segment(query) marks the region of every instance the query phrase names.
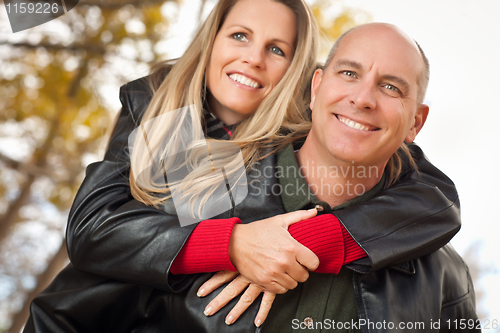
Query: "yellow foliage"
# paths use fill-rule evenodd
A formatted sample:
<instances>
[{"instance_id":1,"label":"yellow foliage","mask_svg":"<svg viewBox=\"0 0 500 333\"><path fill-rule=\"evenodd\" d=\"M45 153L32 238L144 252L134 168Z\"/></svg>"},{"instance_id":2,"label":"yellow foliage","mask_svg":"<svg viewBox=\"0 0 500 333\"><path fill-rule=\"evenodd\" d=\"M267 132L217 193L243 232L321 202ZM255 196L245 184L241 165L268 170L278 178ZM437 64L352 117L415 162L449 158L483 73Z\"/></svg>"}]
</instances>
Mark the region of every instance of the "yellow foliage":
<instances>
[{"instance_id":1,"label":"yellow foliage","mask_svg":"<svg viewBox=\"0 0 500 333\"><path fill-rule=\"evenodd\" d=\"M136 7L128 5L114 7L76 6L70 15L62 16L59 20L67 25L72 34L72 43L59 41L52 35L43 35L39 43L29 47L13 47L16 55L6 60L0 60L0 69L9 66L17 72L14 76L4 77L0 70L0 107L5 111L0 114L0 137L2 125L7 122L14 122L21 125L28 120L36 125L37 130L25 130L17 138L32 143L33 155L24 162L25 167L17 170L21 175L32 166L37 166L41 172L53 182L54 189L48 200L62 211L68 209L81 180L80 176L84 168L82 157L88 154L95 154L116 110L108 110L105 104L107 97L99 94L101 84L109 78L111 70L117 70L113 62L125 57L128 62L142 63L141 53L148 52L154 56L148 62L155 62L160 56L155 52L154 44L166 35L167 23L161 12L161 3ZM124 42L137 49L137 58L130 58L127 54L119 56L119 50ZM134 34L127 32L127 26L132 20L143 24L145 30ZM116 71L113 75L123 80L121 71ZM146 40L150 42L139 47L138 43ZM0 193L4 193L4 187L0 180ZM144 45L150 45L150 50L144 50ZM7 200L2 196L0 200Z\"/></svg>"},{"instance_id":2,"label":"yellow foliage","mask_svg":"<svg viewBox=\"0 0 500 333\"><path fill-rule=\"evenodd\" d=\"M320 47L320 59L324 60L326 57L335 40L348 30L358 25L370 22L372 17L364 12L355 12L351 9L344 6L341 0L317 0L311 4L311 8L319 26L321 38ZM338 13L329 15L325 15L333 8L337 10Z\"/></svg>"}]
</instances>

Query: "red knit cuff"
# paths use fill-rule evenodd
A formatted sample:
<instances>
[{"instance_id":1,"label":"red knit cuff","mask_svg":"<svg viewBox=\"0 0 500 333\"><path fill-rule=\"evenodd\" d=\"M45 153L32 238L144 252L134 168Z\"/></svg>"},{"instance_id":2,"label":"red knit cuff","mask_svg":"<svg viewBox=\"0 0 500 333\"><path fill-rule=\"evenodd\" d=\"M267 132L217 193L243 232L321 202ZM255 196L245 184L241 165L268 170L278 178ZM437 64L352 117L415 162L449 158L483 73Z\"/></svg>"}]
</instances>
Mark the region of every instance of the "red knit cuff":
<instances>
[{"instance_id":1,"label":"red knit cuff","mask_svg":"<svg viewBox=\"0 0 500 333\"><path fill-rule=\"evenodd\" d=\"M344 248L342 232L338 219L333 214L324 214L294 224L289 227L289 231L292 236L303 245L307 247L317 255L320 261L320 266L314 271L320 273L326 273L337 274L340 270L344 257Z\"/></svg>"},{"instance_id":2,"label":"red knit cuff","mask_svg":"<svg viewBox=\"0 0 500 333\"><path fill-rule=\"evenodd\" d=\"M180 252L175 259L170 270L174 274L189 274L209 272L214 272L222 270L227 270L236 271L230 260L228 252L229 243L233 227L237 223L241 223L240 218L206 220L201 222L197 225Z\"/></svg>"},{"instance_id":3,"label":"red knit cuff","mask_svg":"<svg viewBox=\"0 0 500 333\"><path fill-rule=\"evenodd\" d=\"M356 242L345 228L343 225L341 225L343 237L343 240L345 248L345 257L343 262L343 266L361 258L368 256L365 252Z\"/></svg>"}]
</instances>

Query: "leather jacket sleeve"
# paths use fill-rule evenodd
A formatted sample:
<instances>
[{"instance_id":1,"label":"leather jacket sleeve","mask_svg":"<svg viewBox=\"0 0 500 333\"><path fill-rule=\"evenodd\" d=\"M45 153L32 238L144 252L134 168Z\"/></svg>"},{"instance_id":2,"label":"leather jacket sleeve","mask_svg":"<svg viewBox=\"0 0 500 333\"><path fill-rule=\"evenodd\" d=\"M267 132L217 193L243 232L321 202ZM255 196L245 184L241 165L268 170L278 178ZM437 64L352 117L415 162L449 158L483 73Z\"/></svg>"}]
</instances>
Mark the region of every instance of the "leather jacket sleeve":
<instances>
[{"instance_id":1,"label":"leather jacket sleeve","mask_svg":"<svg viewBox=\"0 0 500 333\"><path fill-rule=\"evenodd\" d=\"M190 278L168 274L173 261L196 225L180 227L176 217L138 202L131 196L128 177L130 164L127 151L128 135L140 123L140 119L151 97L146 80L140 79L121 87L120 98L123 106L103 161L92 164L87 168L86 177L76 197L69 215L67 234L67 245L71 262L77 270L131 282L150 285L163 290L179 290L189 282ZM362 260L355 262L355 266L366 271L417 257L447 243L458 229L458 201L453 183L425 160L420 162L421 178L411 174L392 188L364 204L340 211L336 214L353 237L369 255L371 261L363 265ZM369 220L370 228L365 228Z\"/></svg>"},{"instance_id":2,"label":"leather jacket sleeve","mask_svg":"<svg viewBox=\"0 0 500 333\"><path fill-rule=\"evenodd\" d=\"M140 118L151 97L146 80L135 80L121 88L120 97L123 107L118 118L103 161L89 165L86 171L86 177L77 194L70 212L66 235L69 257L75 268L81 271L109 277L114 279L150 285L163 290L176 290L176 285L182 281L182 276L172 276L167 280L167 274L173 261L194 228L196 224L180 227L177 217L160 210L147 206L133 198L130 192L129 177L128 135L140 122ZM132 110L143 110L139 113L133 113Z\"/></svg>"},{"instance_id":3,"label":"leather jacket sleeve","mask_svg":"<svg viewBox=\"0 0 500 333\"><path fill-rule=\"evenodd\" d=\"M340 210L334 213L351 235L369 256L352 263L348 267L362 273L367 273L385 267L403 263L433 252L445 245L459 230L461 225L459 197L454 184L448 177L429 162L420 148L412 143L409 147L417 163L419 172L407 170L400 177L396 183L380 192L377 196L363 203Z\"/></svg>"}]
</instances>

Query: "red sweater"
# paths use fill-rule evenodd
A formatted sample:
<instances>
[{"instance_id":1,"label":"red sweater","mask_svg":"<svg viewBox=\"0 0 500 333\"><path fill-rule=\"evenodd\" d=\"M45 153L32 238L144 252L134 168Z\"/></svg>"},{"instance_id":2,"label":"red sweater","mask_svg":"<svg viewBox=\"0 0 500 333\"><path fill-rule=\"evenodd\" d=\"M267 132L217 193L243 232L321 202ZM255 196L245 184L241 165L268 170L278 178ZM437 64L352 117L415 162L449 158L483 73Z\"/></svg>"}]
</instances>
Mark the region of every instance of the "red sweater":
<instances>
[{"instance_id":1,"label":"red sweater","mask_svg":"<svg viewBox=\"0 0 500 333\"><path fill-rule=\"evenodd\" d=\"M332 214L323 214L294 224L289 227L289 232L295 239L315 253L321 262L315 272L337 274L342 266L366 256L365 252L354 240L337 218ZM230 237L235 223L241 223L240 219L236 218L207 220L200 222L187 241L173 263L170 271L174 274L189 274L227 270L236 271L229 258L228 250Z\"/></svg>"}]
</instances>

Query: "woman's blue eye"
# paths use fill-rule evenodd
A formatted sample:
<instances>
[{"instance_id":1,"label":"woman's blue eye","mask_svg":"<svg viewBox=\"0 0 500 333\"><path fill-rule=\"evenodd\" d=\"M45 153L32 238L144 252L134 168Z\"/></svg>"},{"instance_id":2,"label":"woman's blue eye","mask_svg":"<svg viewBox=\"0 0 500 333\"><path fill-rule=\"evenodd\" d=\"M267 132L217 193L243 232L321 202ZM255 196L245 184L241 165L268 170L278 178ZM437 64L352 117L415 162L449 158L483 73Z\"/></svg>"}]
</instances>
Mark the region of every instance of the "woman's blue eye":
<instances>
[{"instance_id":1,"label":"woman's blue eye","mask_svg":"<svg viewBox=\"0 0 500 333\"><path fill-rule=\"evenodd\" d=\"M285 55L283 51L278 47L276 46L274 46L270 48L270 51L278 55L283 56Z\"/></svg>"},{"instance_id":2,"label":"woman's blue eye","mask_svg":"<svg viewBox=\"0 0 500 333\"><path fill-rule=\"evenodd\" d=\"M233 38L240 41L247 41L247 39L245 35L246 34L240 33L236 33L232 35Z\"/></svg>"}]
</instances>

